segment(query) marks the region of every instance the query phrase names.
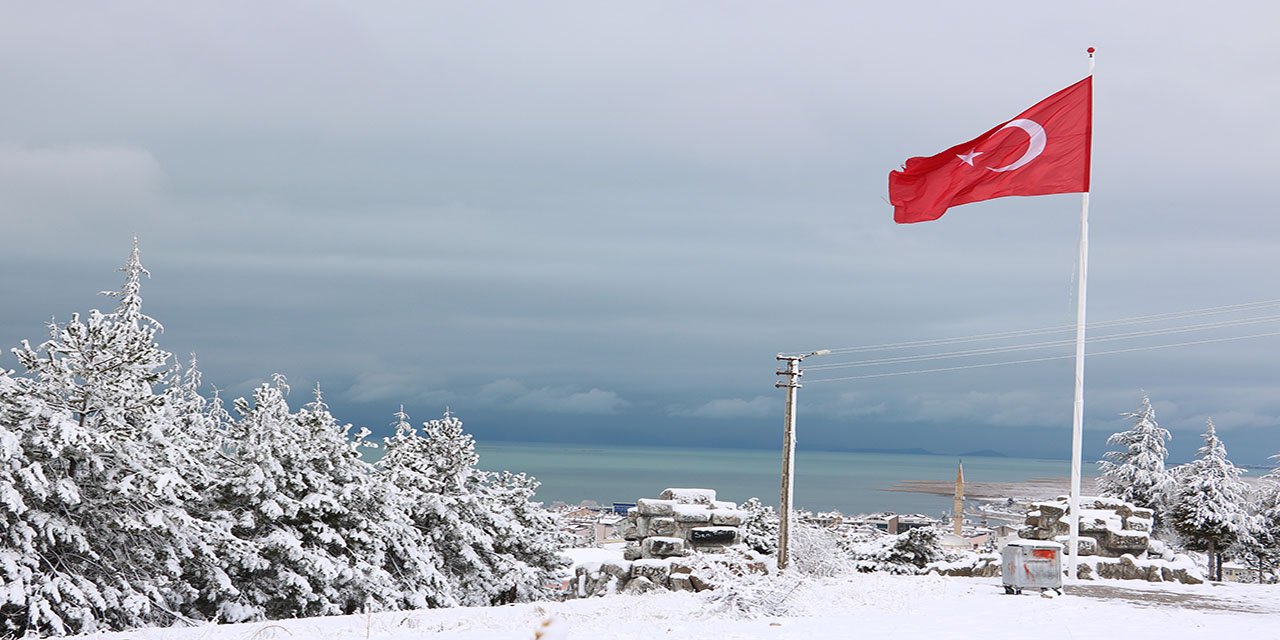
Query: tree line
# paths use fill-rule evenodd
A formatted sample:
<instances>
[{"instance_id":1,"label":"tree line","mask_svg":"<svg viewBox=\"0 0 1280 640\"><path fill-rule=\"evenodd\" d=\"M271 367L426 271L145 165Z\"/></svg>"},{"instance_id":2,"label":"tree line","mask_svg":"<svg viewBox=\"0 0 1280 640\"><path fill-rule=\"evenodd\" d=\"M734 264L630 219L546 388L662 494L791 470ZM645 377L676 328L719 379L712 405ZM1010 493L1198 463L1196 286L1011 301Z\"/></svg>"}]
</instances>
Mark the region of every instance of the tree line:
<instances>
[{"instance_id":1,"label":"tree line","mask_svg":"<svg viewBox=\"0 0 1280 640\"><path fill-rule=\"evenodd\" d=\"M25 341L12 351L23 371L0 371L0 635L65 634L200 621L234 622L414 608L493 604L548 597L565 562L557 552L564 545L552 515L531 500L538 483L527 475L480 471L473 440L452 413L415 427L401 407L378 463L366 463L360 452L375 446L368 430L341 423L330 412L318 387L303 407L291 409L289 385L281 375L226 406L219 393L205 394L195 358L183 365L156 343L163 326L142 312L141 281L145 275L136 243L124 271L116 308L50 324L50 338L35 346Z\"/></svg>"},{"instance_id":2,"label":"tree line","mask_svg":"<svg viewBox=\"0 0 1280 640\"><path fill-rule=\"evenodd\" d=\"M1221 580L1224 556L1234 558L1260 569L1280 559L1280 468L1273 469L1253 488L1242 479L1243 470L1232 463L1211 419L1207 421L1203 445L1193 461L1167 469L1169 431L1159 426L1149 398L1144 394L1138 410L1123 415L1132 422L1130 429L1109 436L1108 444L1118 446L1119 450L1109 451L1099 465L1098 489L1102 495L1152 508L1155 514L1155 531L1174 538L1187 548L1207 552L1209 579Z\"/></svg>"}]
</instances>

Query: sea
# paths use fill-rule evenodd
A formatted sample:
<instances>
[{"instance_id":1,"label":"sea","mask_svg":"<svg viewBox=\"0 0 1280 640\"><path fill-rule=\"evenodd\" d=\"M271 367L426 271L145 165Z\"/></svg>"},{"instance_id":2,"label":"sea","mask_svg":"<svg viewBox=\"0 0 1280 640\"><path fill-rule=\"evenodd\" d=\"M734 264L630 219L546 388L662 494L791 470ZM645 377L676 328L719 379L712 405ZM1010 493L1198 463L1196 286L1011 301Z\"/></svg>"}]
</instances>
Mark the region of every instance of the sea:
<instances>
[{"instance_id":1,"label":"sea","mask_svg":"<svg viewBox=\"0 0 1280 640\"><path fill-rule=\"evenodd\" d=\"M776 507L780 497L781 451L716 448L648 447L504 442L477 442L480 469L529 473L542 483L534 499L548 505L556 501L574 505L589 500L604 505L657 496L667 487L716 489L718 498L740 503L753 496ZM798 450L795 468L794 500L796 508L853 514L886 511L938 516L951 510L952 497L887 490L909 479L954 482L958 457L941 455ZM1002 457L966 457L963 461L966 482L1019 482L1037 478L1062 478L1070 476L1069 461Z\"/></svg>"}]
</instances>

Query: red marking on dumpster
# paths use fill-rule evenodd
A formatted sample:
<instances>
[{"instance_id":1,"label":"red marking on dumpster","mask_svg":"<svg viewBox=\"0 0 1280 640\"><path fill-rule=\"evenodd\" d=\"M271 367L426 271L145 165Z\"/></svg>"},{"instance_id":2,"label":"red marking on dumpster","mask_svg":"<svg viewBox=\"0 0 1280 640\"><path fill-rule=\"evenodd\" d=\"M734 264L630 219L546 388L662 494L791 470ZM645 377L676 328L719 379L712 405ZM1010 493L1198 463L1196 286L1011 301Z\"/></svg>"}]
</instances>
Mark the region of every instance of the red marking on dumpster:
<instances>
[{"instance_id":1,"label":"red marking on dumpster","mask_svg":"<svg viewBox=\"0 0 1280 640\"><path fill-rule=\"evenodd\" d=\"M1032 553L1033 556L1039 558L1052 559L1056 556L1056 551L1052 549L1035 549Z\"/></svg>"}]
</instances>

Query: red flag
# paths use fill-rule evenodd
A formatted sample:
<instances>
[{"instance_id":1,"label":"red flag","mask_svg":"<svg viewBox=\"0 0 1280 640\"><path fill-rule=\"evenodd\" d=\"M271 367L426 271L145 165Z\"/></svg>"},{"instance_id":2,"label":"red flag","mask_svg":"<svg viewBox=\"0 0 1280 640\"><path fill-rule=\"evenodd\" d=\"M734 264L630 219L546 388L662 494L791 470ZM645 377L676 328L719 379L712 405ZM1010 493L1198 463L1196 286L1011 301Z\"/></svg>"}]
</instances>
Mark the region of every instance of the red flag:
<instances>
[{"instance_id":1,"label":"red flag","mask_svg":"<svg viewBox=\"0 0 1280 640\"><path fill-rule=\"evenodd\" d=\"M1090 76L1050 96L1018 115L972 140L930 157L914 157L907 160L902 170L889 173L889 200L895 206L894 217L896 223L912 223L939 219L949 207L1006 196L1028 196L1089 191L1092 114L1092 85Z\"/></svg>"}]
</instances>

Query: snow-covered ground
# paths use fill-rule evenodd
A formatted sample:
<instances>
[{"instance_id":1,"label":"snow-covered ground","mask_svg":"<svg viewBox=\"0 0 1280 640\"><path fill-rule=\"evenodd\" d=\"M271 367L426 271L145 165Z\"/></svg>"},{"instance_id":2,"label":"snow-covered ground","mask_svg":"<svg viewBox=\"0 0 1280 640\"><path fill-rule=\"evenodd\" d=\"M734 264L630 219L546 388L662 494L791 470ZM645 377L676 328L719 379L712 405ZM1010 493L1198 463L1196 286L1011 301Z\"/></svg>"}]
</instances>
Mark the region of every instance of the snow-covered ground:
<instances>
[{"instance_id":1,"label":"snow-covered ground","mask_svg":"<svg viewBox=\"0 0 1280 640\"><path fill-rule=\"evenodd\" d=\"M323 639L408 640L429 637L442 640L531 639L541 628L543 640L687 638L746 639L801 639L917 637L922 638L1020 638L1046 636L1061 638L1149 637L1167 640L1212 637L1275 638L1280 624L1280 586L1231 584L1188 585L1126 581L1092 581L1067 586L1067 595L1050 599L1034 595L1004 596L999 578L958 578L857 574L808 584L792 596L793 614L785 617L748 619L715 610L706 594L669 593L502 606L490 608L458 608L175 629L154 629L87 636L102 640L213 640Z\"/></svg>"}]
</instances>

